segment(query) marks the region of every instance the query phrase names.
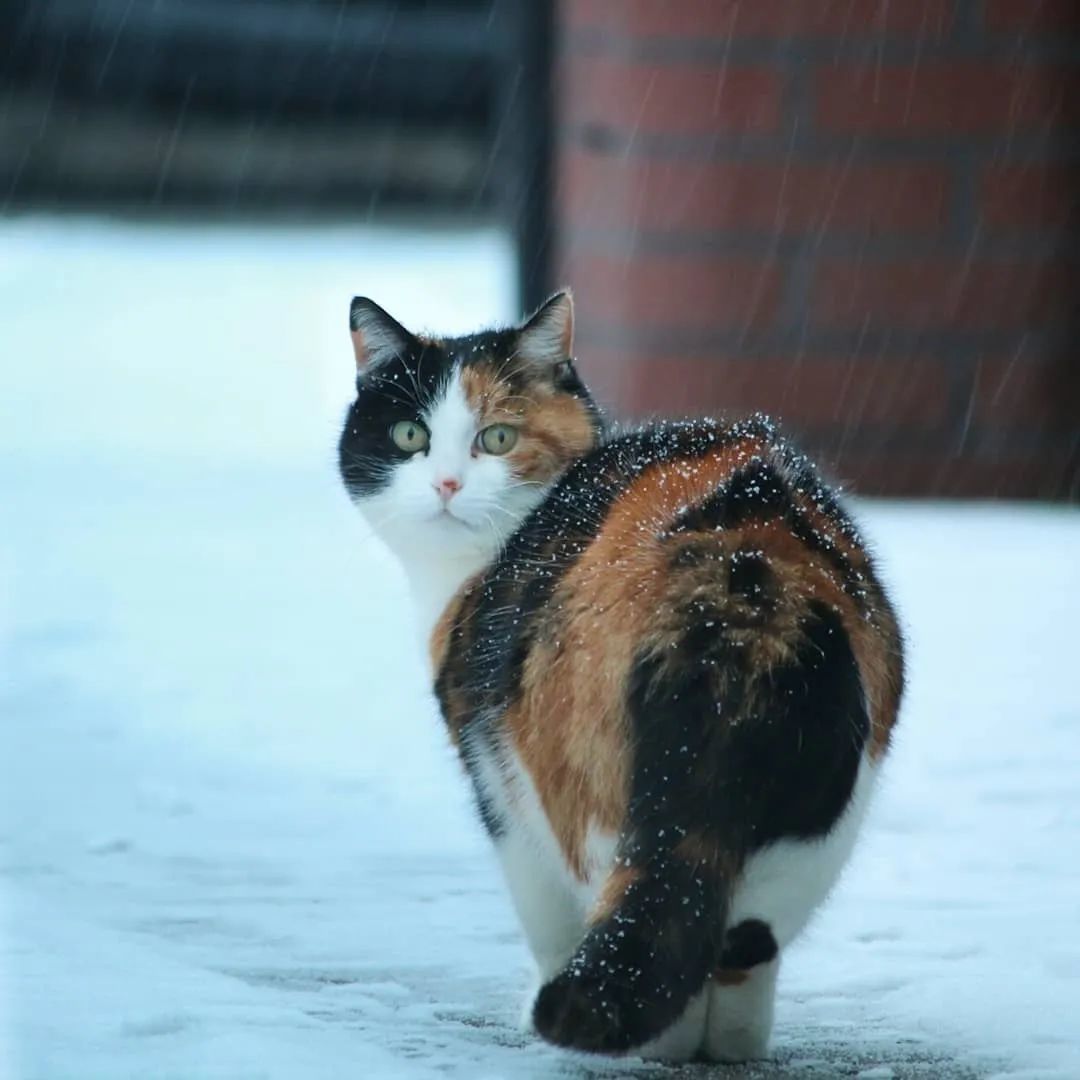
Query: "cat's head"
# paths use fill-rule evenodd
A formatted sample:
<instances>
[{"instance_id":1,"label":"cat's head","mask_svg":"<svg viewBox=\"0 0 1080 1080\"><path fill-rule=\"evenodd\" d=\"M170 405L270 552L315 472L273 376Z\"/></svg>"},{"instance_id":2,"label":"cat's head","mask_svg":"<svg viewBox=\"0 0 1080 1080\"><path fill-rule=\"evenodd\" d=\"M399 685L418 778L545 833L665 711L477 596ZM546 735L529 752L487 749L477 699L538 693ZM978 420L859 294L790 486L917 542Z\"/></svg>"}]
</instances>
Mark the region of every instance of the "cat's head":
<instances>
[{"instance_id":1,"label":"cat's head","mask_svg":"<svg viewBox=\"0 0 1080 1080\"><path fill-rule=\"evenodd\" d=\"M349 410L339 444L339 467L348 493L379 536L404 559L488 559L542 497L544 491L571 463L595 446L601 426L597 411L572 362L573 306L569 292L557 293L521 326L451 338L413 335L370 299L352 300L350 323L357 365L357 396Z\"/></svg>"}]
</instances>

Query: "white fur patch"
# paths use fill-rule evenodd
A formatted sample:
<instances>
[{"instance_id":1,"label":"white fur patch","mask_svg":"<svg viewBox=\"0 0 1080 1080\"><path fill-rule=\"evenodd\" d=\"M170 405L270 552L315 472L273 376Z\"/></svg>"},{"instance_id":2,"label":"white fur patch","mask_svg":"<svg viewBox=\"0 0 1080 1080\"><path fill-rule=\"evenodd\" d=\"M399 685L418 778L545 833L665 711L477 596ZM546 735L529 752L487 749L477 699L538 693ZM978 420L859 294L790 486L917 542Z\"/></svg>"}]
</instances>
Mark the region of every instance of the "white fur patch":
<instances>
[{"instance_id":1,"label":"white fur patch","mask_svg":"<svg viewBox=\"0 0 1080 1080\"><path fill-rule=\"evenodd\" d=\"M478 463L472 452L477 431L477 418L470 406L463 387L459 371L455 369L453 376L444 386L443 392L426 412L423 418L430 432L430 448L424 462L433 483L437 478L448 477L458 479L464 486L469 465ZM477 483L477 478L473 476L468 479L473 484Z\"/></svg>"},{"instance_id":2,"label":"white fur patch","mask_svg":"<svg viewBox=\"0 0 1080 1080\"><path fill-rule=\"evenodd\" d=\"M438 616L464 581L490 563L505 540L542 497L542 488L517 482L507 461L493 455L474 452L479 423L466 395L457 368L419 418L430 434L429 449L393 466L390 481L381 491L357 503L367 522L399 559L410 582L425 647ZM437 490L440 481L449 479L458 482L459 491L445 505Z\"/></svg>"},{"instance_id":3,"label":"white fur patch","mask_svg":"<svg viewBox=\"0 0 1080 1080\"><path fill-rule=\"evenodd\" d=\"M873 791L876 769L865 754L857 774L852 796L844 812L832 830L823 837L807 841L786 839L771 845L750 858L733 899L727 925L734 926L747 919L759 919L769 924L778 946L782 949L804 928L816 908L825 900L849 858Z\"/></svg>"},{"instance_id":4,"label":"white fur patch","mask_svg":"<svg viewBox=\"0 0 1080 1080\"><path fill-rule=\"evenodd\" d=\"M779 955L770 962L756 966L741 985L711 983L708 989L708 1014L701 1048L708 1059L714 1061L739 1062L766 1057L774 1018L776 985L780 962Z\"/></svg>"}]
</instances>

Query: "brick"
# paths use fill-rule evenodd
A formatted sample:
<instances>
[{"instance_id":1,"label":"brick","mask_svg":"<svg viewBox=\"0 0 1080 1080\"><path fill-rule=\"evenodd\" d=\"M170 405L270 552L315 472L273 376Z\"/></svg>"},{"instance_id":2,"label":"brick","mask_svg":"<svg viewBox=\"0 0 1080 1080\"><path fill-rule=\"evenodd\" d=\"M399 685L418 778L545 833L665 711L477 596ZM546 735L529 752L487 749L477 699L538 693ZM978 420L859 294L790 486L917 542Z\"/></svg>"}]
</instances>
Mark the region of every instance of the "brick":
<instances>
[{"instance_id":1,"label":"brick","mask_svg":"<svg viewBox=\"0 0 1080 1080\"><path fill-rule=\"evenodd\" d=\"M821 356L752 358L744 356L628 356L620 350L591 347L580 351L579 365L586 379L601 388L623 414L639 416L655 412L665 415L714 414L734 418L761 410L800 431L833 429L838 426L915 427L922 431L946 425L950 398L947 371L939 361L916 357L839 357Z\"/></svg>"},{"instance_id":2,"label":"brick","mask_svg":"<svg viewBox=\"0 0 1080 1080\"><path fill-rule=\"evenodd\" d=\"M697 233L703 230L759 231L770 235L848 231L887 233L939 230L946 221L951 180L946 167L901 162L887 165L805 164L626 159L570 150L560 164L559 199L569 227L622 228Z\"/></svg>"},{"instance_id":3,"label":"brick","mask_svg":"<svg viewBox=\"0 0 1080 1080\"><path fill-rule=\"evenodd\" d=\"M661 65L639 62L569 57L564 66L560 98L563 124L596 125L628 133L655 134L772 133L780 129L783 79L777 71L764 68L730 66Z\"/></svg>"},{"instance_id":4,"label":"brick","mask_svg":"<svg viewBox=\"0 0 1080 1080\"><path fill-rule=\"evenodd\" d=\"M1012 356L983 357L975 365L971 391L974 401L973 421L999 431L1018 430L1080 434L1080 367L1067 355L1027 355L1021 346Z\"/></svg>"},{"instance_id":5,"label":"brick","mask_svg":"<svg viewBox=\"0 0 1080 1080\"><path fill-rule=\"evenodd\" d=\"M1080 216L1080 169L1029 164L989 166L983 171L980 181L980 205L982 221L991 226L1011 228L1047 228L1068 226Z\"/></svg>"},{"instance_id":6,"label":"brick","mask_svg":"<svg viewBox=\"0 0 1080 1080\"><path fill-rule=\"evenodd\" d=\"M951 24L953 0L768 0L571 0L563 0L562 9L566 23L572 29L584 29L649 38L678 36L697 40L703 37L787 39L796 36L840 38L882 33L924 37L942 37Z\"/></svg>"},{"instance_id":7,"label":"brick","mask_svg":"<svg viewBox=\"0 0 1080 1080\"><path fill-rule=\"evenodd\" d=\"M1076 127L1080 121L1080 76L1075 69L1060 67L952 61L936 61L916 65L845 64L820 70L816 80L816 122L820 130L832 133L894 135L1020 133L1037 133L1047 129Z\"/></svg>"},{"instance_id":8,"label":"brick","mask_svg":"<svg viewBox=\"0 0 1080 1080\"><path fill-rule=\"evenodd\" d=\"M1080 32L1080 4L1075 0L985 0L984 24L988 30L1012 34L1021 33L1052 33L1071 30Z\"/></svg>"},{"instance_id":9,"label":"brick","mask_svg":"<svg viewBox=\"0 0 1080 1080\"><path fill-rule=\"evenodd\" d=\"M1066 260L973 257L969 260L959 256L954 258L897 258L877 260L831 257L820 260L812 291L811 310L817 325L858 329L865 326L922 330L1020 328L1058 324L1075 313L1075 265Z\"/></svg>"},{"instance_id":10,"label":"brick","mask_svg":"<svg viewBox=\"0 0 1080 1080\"><path fill-rule=\"evenodd\" d=\"M579 352L579 367L602 404L627 417L715 415L733 419L759 409L771 413L832 476L842 478L845 487L868 495L1080 499L1080 460L1074 452L1037 452L1008 444L1007 432L1016 428L1016 417L997 425L995 412L984 413L981 398L1010 365L1008 358L982 362L972 431L981 423L994 428L993 451L978 453L976 434L959 446L956 416L949 416L950 380L947 365L928 357L859 358L821 356L752 358L744 356L681 356L636 354L587 344ZM1040 430L1047 431L1040 390L1031 419ZM1075 403L1056 376L1044 370L1066 402ZM1009 379L1024 378L1014 363ZM1066 404L1058 415L1068 416Z\"/></svg>"},{"instance_id":11,"label":"brick","mask_svg":"<svg viewBox=\"0 0 1080 1080\"><path fill-rule=\"evenodd\" d=\"M564 279L573 286L580 311L587 320L608 321L625 328L664 327L692 330L759 328L773 320L782 287L782 271L776 264L754 259L703 255L638 254L624 258L584 251L571 251L563 263Z\"/></svg>"}]
</instances>

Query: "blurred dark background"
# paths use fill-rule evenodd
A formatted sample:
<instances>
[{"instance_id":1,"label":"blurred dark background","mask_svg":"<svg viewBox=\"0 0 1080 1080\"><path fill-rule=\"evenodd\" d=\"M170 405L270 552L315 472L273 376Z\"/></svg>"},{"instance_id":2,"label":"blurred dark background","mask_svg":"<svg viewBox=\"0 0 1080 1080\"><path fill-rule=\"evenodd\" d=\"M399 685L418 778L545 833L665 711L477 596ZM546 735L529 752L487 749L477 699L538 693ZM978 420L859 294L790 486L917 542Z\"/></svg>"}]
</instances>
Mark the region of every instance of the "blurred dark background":
<instances>
[{"instance_id":1,"label":"blurred dark background","mask_svg":"<svg viewBox=\"0 0 1080 1080\"><path fill-rule=\"evenodd\" d=\"M369 221L400 213L433 213L502 224L516 238L521 306L533 306L557 283L573 285L579 304L578 354L601 396L626 415L765 409L780 416L837 475L867 494L1080 498L1080 378L1077 293L1080 151L1080 4L1067 0L562 0L558 3L479 0L8 0L0 6L0 203L6 216L45 211L296 220L329 216Z\"/></svg>"},{"instance_id":2,"label":"blurred dark background","mask_svg":"<svg viewBox=\"0 0 1080 1080\"><path fill-rule=\"evenodd\" d=\"M449 212L505 222L520 240L522 289L532 302L547 288L549 89L553 11L551 5L462 0L5 0L0 21L4 107L0 124L0 190L7 210L76 208L237 215L356 215L367 219L403 211Z\"/></svg>"}]
</instances>

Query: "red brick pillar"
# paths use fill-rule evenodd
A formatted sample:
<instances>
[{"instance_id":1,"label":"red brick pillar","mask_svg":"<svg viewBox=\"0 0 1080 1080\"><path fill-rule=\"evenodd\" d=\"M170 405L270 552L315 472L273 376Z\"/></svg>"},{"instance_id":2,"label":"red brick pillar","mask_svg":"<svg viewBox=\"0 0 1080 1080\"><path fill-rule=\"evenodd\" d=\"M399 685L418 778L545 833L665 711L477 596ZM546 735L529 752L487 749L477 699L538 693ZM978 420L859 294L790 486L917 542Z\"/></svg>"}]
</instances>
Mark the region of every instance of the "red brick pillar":
<instances>
[{"instance_id":1,"label":"red brick pillar","mask_svg":"<svg viewBox=\"0 0 1080 1080\"><path fill-rule=\"evenodd\" d=\"M622 415L770 411L841 478L865 492L1077 498L1080 493L1080 309L1077 182L1080 171L1080 0L560 0L556 75L556 276L575 288L579 312L578 353L583 371Z\"/></svg>"}]
</instances>

